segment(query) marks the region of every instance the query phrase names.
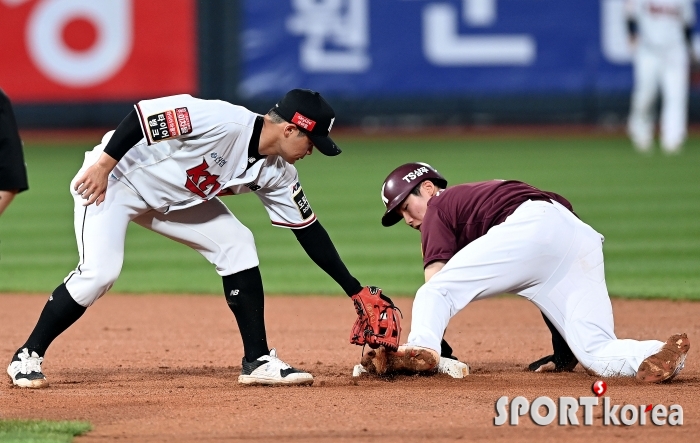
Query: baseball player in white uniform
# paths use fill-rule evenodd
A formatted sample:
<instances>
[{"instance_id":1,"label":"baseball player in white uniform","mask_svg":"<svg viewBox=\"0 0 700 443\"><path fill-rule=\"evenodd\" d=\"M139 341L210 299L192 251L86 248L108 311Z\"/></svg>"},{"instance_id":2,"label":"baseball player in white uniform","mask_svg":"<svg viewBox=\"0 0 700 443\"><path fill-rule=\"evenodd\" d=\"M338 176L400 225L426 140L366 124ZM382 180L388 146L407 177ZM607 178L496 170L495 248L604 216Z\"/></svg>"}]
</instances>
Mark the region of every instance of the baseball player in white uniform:
<instances>
[{"instance_id":1,"label":"baseball player in white uniform","mask_svg":"<svg viewBox=\"0 0 700 443\"><path fill-rule=\"evenodd\" d=\"M49 386L41 367L46 350L53 340L79 318L87 308L108 291L119 276L124 256L124 244L127 225L131 221L197 250L211 263L222 278L226 300L236 318L244 345L244 355L239 382L245 384L312 384L312 374L291 367L278 358L275 350L268 347L264 321L264 294L253 235L229 210L217 196L253 192L261 199L273 225L291 229L308 255L351 296L363 288L343 264L328 234L317 219L302 189L294 163L312 153L314 147L326 155L333 156L342 152L329 136L335 117L333 110L317 92L296 89L289 92L264 116L223 101L199 99L183 95L140 101L115 130L106 134L99 145L85 155L85 162L69 186L75 200L75 231L79 253L79 264L53 292L28 340L13 356L7 371L14 384L21 387L38 388Z\"/></svg>"},{"instance_id":2,"label":"baseball player in white uniform","mask_svg":"<svg viewBox=\"0 0 700 443\"><path fill-rule=\"evenodd\" d=\"M461 184L447 188L447 181L432 166L422 163L409 163L394 170L386 179L382 188L382 199L386 208L382 221L383 226L391 226L403 219L407 225L420 231L426 282L418 291L413 304L411 329L406 345L400 346L396 353L370 351L363 362L363 366L423 371L436 367L439 360L440 342L451 318L473 301L508 293L516 294L533 302L554 325L585 369L601 376L635 376L639 381L658 382L673 378L682 369L689 347L687 334L675 334L666 341L619 339L615 335L612 309L605 282L602 245L604 237L577 217L568 201L558 194L540 190L523 182L498 180Z\"/></svg>"},{"instance_id":3,"label":"baseball player in white uniform","mask_svg":"<svg viewBox=\"0 0 700 443\"><path fill-rule=\"evenodd\" d=\"M631 102L631 110L628 123L628 132L635 147L639 152L651 152L654 136L654 123L653 108L660 89L662 98L660 125L660 139L663 152L671 154L680 152L686 137L689 87L689 63L692 28L695 22L694 0L628 0L626 6L628 29L634 53L634 86Z\"/></svg>"}]
</instances>

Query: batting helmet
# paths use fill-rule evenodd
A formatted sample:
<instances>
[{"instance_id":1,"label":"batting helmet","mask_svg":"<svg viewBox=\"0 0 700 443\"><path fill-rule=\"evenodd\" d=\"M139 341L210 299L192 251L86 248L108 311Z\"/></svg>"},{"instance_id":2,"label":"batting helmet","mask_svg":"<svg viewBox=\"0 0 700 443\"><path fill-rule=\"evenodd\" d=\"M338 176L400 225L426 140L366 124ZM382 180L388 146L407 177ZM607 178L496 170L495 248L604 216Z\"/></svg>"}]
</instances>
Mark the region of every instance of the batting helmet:
<instances>
[{"instance_id":1,"label":"batting helmet","mask_svg":"<svg viewBox=\"0 0 700 443\"><path fill-rule=\"evenodd\" d=\"M407 163L395 169L388 175L383 184L381 194L382 200L386 208L386 210L382 218L382 225L388 227L397 223L403 218L398 213L394 211L408 196L412 190L414 188L423 181L427 179L433 179L439 187L443 189L447 187L447 181L439 172L429 165L425 163Z\"/></svg>"}]
</instances>

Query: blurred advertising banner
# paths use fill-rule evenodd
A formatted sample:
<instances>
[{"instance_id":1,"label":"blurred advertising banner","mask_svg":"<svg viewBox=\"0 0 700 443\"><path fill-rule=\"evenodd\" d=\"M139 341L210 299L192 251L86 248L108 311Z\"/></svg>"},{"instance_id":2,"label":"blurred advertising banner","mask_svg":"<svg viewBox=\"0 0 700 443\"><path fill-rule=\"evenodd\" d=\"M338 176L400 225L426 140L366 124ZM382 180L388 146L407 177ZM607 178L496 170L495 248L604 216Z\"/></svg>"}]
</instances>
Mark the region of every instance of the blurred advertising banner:
<instances>
[{"instance_id":1,"label":"blurred advertising banner","mask_svg":"<svg viewBox=\"0 0 700 443\"><path fill-rule=\"evenodd\" d=\"M197 93L196 20L196 0L0 0L0 86L16 103L48 102L121 101L179 93Z\"/></svg>"},{"instance_id":2,"label":"blurred advertising banner","mask_svg":"<svg viewBox=\"0 0 700 443\"><path fill-rule=\"evenodd\" d=\"M242 79L238 89L242 97L277 95L293 87L307 87L354 97L387 97L466 94L591 93L630 90L632 82L630 49L627 36L623 0L245 0Z\"/></svg>"}]
</instances>

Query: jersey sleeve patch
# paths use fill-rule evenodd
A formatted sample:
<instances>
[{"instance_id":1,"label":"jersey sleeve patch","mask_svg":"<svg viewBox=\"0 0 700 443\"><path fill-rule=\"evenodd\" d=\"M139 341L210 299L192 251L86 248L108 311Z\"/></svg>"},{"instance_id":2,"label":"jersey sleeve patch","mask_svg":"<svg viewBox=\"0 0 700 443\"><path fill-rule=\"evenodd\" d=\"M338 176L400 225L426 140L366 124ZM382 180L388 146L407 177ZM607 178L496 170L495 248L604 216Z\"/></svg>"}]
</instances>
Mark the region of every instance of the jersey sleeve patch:
<instances>
[{"instance_id":1,"label":"jersey sleeve patch","mask_svg":"<svg viewBox=\"0 0 700 443\"><path fill-rule=\"evenodd\" d=\"M168 139L174 138L191 133L193 129L189 113L186 107L182 107L162 112L152 115L147 118L148 134L152 142L157 142Z\"/></svg>"},{"instance_id":2,"label":"jersey sleeve patch","mask_svg":"<svg viewBox=\"0 0 700 443\"><path fill-rule=\"evenodd\" d=\"M292 187L292 195L293 199L296 204L300 214L303 220L306 220L312 217L314 214L299 182L296 182Z\"/></svg>"}]
</instances>

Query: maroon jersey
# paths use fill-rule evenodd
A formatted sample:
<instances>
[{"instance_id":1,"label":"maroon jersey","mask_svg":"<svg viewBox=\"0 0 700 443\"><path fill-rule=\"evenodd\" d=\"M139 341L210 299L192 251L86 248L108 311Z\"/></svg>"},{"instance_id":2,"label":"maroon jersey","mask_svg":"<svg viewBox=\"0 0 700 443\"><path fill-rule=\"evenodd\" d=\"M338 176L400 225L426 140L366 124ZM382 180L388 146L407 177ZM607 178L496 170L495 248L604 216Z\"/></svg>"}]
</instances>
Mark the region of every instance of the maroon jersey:
<instances>
[{"instance_id":1,"label":"maroon jersey","mask_svg":"<svg viewBox=\"0 0 700 443\"><path fill-rule=\"evenodd\" d=\"M436 260L448 260L464 247L476 239L486 234L490 228L501 223L523 203L530 200L556 201L573 212L572 205L563 197L555 193L543 191L525 183L517 181L492 180L483 182L467 183L451 187L431 198L420 228L424 265L425 266Z\"/></svg>"}]
</instances>

